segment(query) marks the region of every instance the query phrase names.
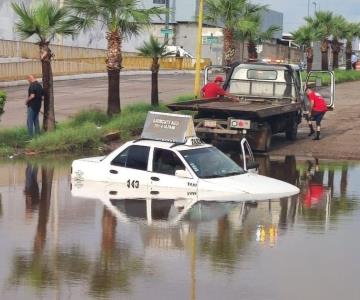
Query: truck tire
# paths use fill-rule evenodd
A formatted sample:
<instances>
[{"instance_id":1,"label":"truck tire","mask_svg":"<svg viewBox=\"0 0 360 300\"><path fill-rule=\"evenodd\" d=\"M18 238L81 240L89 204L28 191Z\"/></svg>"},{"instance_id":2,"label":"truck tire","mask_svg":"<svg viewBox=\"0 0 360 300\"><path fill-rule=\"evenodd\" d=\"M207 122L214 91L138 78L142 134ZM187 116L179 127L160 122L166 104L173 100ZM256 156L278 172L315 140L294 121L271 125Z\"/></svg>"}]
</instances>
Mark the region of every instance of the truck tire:
<instances>
[{"instance_id":1,"label":"truck tire","mask_svg":"<svg viewBox=\"0 0 360 300\"><path fill-rule=\"evenodd\" d=\"M287 140L291 140L292 141L296 140L297 136L298 126L297 122L293 122L292 126L289 128L288 129L285 133L286 137Z\"/></svg>"},{"instance_id":2,"label":"truck tire","mask_svg":"<svg viewBox=\"0 0 360 300\"><path fill-rule=\"evenodd\" d=\"M261 143L259 149L256 149L262 152L268 152L270 149L272 138L272 131L270 125L267 123L266 122L263 126L261 136Z\"/></svg>"}]
</instances>

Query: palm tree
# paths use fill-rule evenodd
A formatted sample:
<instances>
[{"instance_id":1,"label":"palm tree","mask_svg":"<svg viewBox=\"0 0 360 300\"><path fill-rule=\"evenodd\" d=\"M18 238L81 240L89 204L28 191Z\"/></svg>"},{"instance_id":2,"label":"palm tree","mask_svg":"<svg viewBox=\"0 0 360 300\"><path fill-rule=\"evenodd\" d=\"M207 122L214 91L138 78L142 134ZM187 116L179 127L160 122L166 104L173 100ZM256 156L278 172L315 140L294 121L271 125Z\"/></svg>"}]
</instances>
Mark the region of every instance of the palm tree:
<instances>
[{"instance_id":1,"label":"palm tree","mask_svg":"<svg viewBox=\"0 0 360 300\"><path fill-rule=\"evenodd\" d=\"M238 23L238 27L236 33L243 42L248 41L248 58L251 60L255 60L258 58L256 45L262 43L267 40L270 40L276 32L281 30L281 27L275 25L271 25L266 31L262 31L261 27L262 23L261 15L260 13L256 13L249 16L246 16L244 20L242 20Z\"/></svg>"},{"instance_id":2,"label":"palm tree","mask_svg":"<svg viewBox=\"0 0 360 300\"><path fill-rule=\"evenodd\" d=\"M308 25L303 25L305 26L302 26L296 31L292 33L295 42L302 46L306 55L307 63L307 72L309 72L312 70L313 60L313 49L312 44L316 39L316 33L313 29L313 28Z\"/></svg>"},{"instance_id":3,"label":"palm tree","mask_svg":"<svg viewBox=\"0 0 360 300\"><path fill-rule=\"evenodd\" d=\"M122 66L122 54L121 50L123 40L134 35L138 35L142 29L150 24L152 16L159 16L165 12L164 8L155 7L148 9L141 8L141 2L136 0L65 0L66 5L72 12L72 24L76 25L79 30L85 30L90 28L96 24L101 24L107 29L106 36L108 44L107 49L107 56L106 63L108 75L108 106L107 111L109 115L120 113L120 95L119 91L120 73Z\"/></svg>"},{"instance_id":4,"label":"palm tree","mask_svg":"<svg viewBox=\"0 0 360 300\"><path fill-rule=\"evenodd\" d=\"M351 70L352 68L351 62L352 48L352 42L354 38L359 37L360 37L360 23L356 23L350 22L346 24L345 28L346 48L346 70Z\"/></svg>"},{"instance_id":5,"label":"palm tree","mask_svg":"<svg viewBox=\"0 0 360 300\"><path fill-rule=\"evenodd\" d=\"M346 32L346 22L345 18L339 15L335 16L334 15L333 21L332 32L331 30L332 37L332 41L331 46L333 54L333 69L337 69L339 66L339 53L341 49L341 43L338 41L344 38L345 38Z\"/></svg>"},{"instance_id":6,"label":"palm tree","mask_svg":"<svg viewBox=\"0 0 360 300\"><path fill-rule=\"evenodd\" d=\"M40 0L42 1L37 1L35 6L26 7L24 3L19 4L13 3L12 4L13 9L19 18L15 25L16 30L22 39L34 38L39 47L40 53L39 57L42 65L42 76L44 92L44 110L43 127L45 131L49 130L50 131L55 129L54 95L53 88L53 76L51 64L51 60L54 55L50 49L49 45L54 39L56 35L66 36L75 34L75 28L68 23L68 10L65 8L60 8L58 4L50 0Z\"/></svg>"},{"instance_id":7,"label":"palm tree","mask_svg":"<svg viewBox=\"0 0 360 300\"><path fill-rule=\"evenodd\" d=\"M224 48L224 56L226 65L231 65L235 54L235 30L238 26L238 23L242 20L247 16L258 13L264 10L268 6L262 5L252 4L247 0L206 0L205 5L206 6L205 13L205 20L206 20L215 24L223 24Z\"/></svg>"},{"instance_id":8,"label":"palm tree","mask_svg":"<svg viewBox=\"0 0 360 300\"><path fill-rule=\"evenodd\" d=\"M332 12L328 11L319 11L315 13L315 17L304 17L310 27L314 29L319 37L320 37L321 45L320 49L322 54L321 65L322 70L328 70L328 60L329 38L332 33L333 21L334 17Z\"/></svg>"},{"instance_id":9,"label":"palm tree","mask_svg":"<svg viewBox=\"0 0 360 300\"><path fill-rule=\"evenodd\" d=\"M159 106L158 83L158 75L160 66L159 62L159 58L163 57L168 55L166 48L167 43L160 44L158 40L152 35L151 35L148 42L144 41L143 45L137 49L141 55L146 56L152 56L152 61L151 70L152 74L151 97L151 105L155 106Z\"/></svg>"}]
</instances>

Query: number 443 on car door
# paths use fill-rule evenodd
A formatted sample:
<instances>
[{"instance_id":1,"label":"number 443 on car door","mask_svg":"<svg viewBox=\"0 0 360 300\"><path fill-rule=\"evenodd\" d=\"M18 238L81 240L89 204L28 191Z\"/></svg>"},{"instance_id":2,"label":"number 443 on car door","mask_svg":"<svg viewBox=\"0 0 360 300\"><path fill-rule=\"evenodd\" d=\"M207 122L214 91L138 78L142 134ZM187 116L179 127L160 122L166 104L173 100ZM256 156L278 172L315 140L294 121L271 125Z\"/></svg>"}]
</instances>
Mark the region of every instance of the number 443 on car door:
<instances>
[{"instance_id":1,"label":"number 443 on car door","mask_svg":"<svg viewBox=\"0 0 360 300\"><path fill-rule=\"evenodd\" d=\"M131 179L127 180L127 187L130 188L137 188L135 189L139 188L139 181L137 180L129 180Z\"/></svg>"}]
</instances>

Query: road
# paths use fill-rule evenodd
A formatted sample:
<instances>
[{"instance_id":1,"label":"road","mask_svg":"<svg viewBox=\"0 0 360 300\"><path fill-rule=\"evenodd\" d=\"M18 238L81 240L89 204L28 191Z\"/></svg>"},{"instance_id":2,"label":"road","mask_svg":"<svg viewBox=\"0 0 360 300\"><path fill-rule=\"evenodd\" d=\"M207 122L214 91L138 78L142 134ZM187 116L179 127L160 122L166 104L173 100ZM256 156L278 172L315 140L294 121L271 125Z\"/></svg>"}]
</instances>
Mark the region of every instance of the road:
<instances>
[{"instance_id":1,"label":"road","mask_svg":"<svg viewBox=\"0 0 360 300\"><path fill-rule=\"evenodd\" d=\"M55 107L56 121L62 121L82 110L93 108L98 108L106 110L107 104L107 78L95 78L91 79L80 79L54 82ZM120 82L121 105L123 106L134 103L143 102L150 103L151 81L151 76L150 75L130 75L122 76ZM26 113L24 102L27 95L27 86L17 86L15 87L4 88L8 95L8 102L6 103L5 112L1 119L0 128L25 125ZM167 103L171 102L173 98L179 95L193 93L194 74L184 74L181 73L172 75L159 75L159 100Z\"/></svg>"},{"instance_id":2,"label":"road","mask_svg":"<svg viewBox=\"0 0 360 300\"><path fill-rule=\"evenodd\" d=\"M271 154L284 155L309 156L333 159L355 159L360 160L360 103L359 99L360 91L360 82L349 82L336 85L336 99L334 111L327 112L322 122L321 141L314 141L307 136L309 130L304 121L302 122L298 138L296 142L289 142L281 135L274 136Z\"/></svg>"},{"instance_id":3,"label":"road","mask_svg":"<svg viewBox=\"0 0 360 300\"><path fill-rule=\"evenodd\" d=\"M305 122L300 125L297 142L288 142L282 134L274 135L270 155L282 155L313 156L321 158L344 159L360 159L360 103L359 99L360 91L360 82L351 82L337 85L335 110L327 113L322 123L322 140L314 141L307 136L308 128ZM61 121L83 109L95 108L106 109L107 83L106 77L97 79L89 79L55 82L56 119ZM122 76L120 85L122 105L139 102L150 102L150 75L140 75L138 76ZM9 100L5 107L6 111L1 120L0 127L20 126L24 124L25 114L24 100L26 93L27 86L6 88ZM159 75L159 88L161 101L166 103L171 101L176 96L192 92L194 74L178 74L176 75Z\"/></svg>"}]
</instances>

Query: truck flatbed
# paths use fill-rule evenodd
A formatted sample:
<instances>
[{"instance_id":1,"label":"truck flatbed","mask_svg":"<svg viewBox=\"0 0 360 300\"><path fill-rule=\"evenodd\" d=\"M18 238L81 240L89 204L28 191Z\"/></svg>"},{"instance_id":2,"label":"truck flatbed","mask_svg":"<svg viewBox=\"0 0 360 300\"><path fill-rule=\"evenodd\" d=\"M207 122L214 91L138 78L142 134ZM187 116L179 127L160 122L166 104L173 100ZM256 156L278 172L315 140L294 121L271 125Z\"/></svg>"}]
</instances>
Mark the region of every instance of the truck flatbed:
<instances>
[{"instance_id":1,"label":"truck flatbed","mask_svg":"<svg viewBox=\"0 0 360 300\"><path fill-rule=\"evenodd\" d=\"M234 117L259 118L266 118L284 113L297 111L301 108L301 104L298 102L292 103L287 100L243 100L235 101L225 97L224 98L206 99L207 100L202 99L180 103L176 103L168 105L170 109L175 111L182 110L186 110L197 111L202 114L215 114L228 115Z\"/></svg>"}]
</instances>

